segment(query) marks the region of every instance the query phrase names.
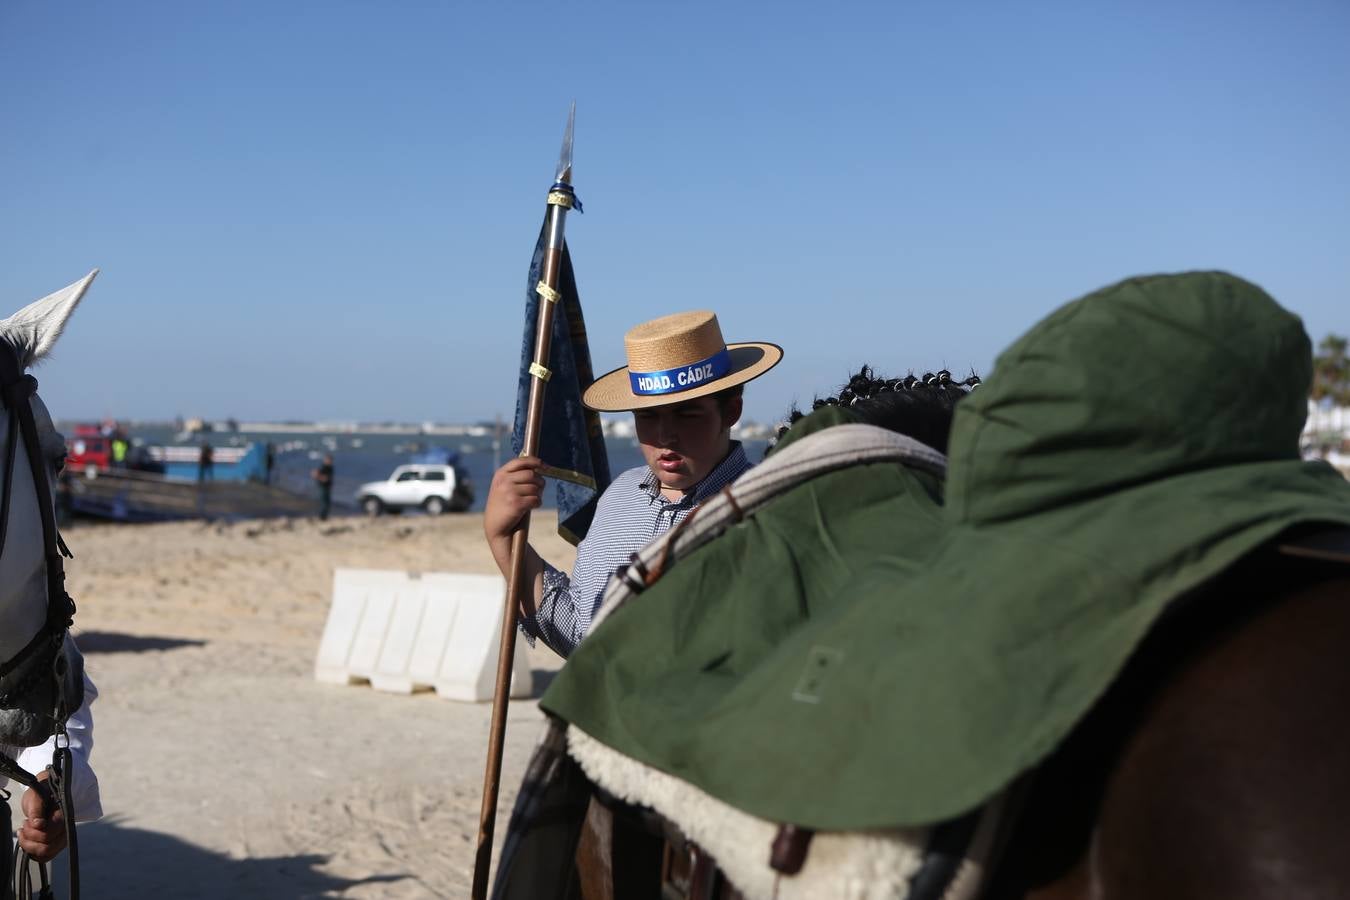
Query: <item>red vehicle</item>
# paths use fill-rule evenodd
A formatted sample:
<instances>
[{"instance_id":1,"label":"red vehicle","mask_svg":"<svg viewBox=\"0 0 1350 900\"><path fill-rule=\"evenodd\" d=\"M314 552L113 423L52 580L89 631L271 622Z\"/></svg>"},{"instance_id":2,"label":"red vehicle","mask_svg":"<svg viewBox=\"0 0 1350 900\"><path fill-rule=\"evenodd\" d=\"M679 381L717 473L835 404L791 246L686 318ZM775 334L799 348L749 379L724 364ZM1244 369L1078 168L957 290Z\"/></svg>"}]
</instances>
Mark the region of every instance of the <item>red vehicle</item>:
<instances>
[{"instance_id":1,"label":"red vehicle","mask_svg":"<svg viewBox=\"0 0 1350 900\"><path fill-rule=\"evenodd\" d=\"M66 468L73 473L90 474L107 471L113 463L112 447L112 434L105 434L99 425L77 425L66 441L67 451Z\"/></svg>"}]
</instances>

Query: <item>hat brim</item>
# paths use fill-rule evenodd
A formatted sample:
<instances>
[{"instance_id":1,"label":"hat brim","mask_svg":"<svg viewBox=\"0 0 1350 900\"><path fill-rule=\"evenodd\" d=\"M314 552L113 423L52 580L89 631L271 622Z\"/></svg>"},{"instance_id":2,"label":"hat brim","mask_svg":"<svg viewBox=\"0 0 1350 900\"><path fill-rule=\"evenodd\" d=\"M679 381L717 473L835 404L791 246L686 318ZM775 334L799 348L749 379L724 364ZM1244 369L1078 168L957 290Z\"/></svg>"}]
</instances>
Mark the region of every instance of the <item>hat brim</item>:
<instances>
[{"instance_id":1,"label":"hat brim","mask_svg":"<svg viewBox=\"0 0 1350 900\"><path fill-rule=\"evenodd\" d=\"M639 395L632 392L628 366L621 367L598 377L583 393L583 404L594 410L604 412L621 412L670 405L709 395L752 380L770 370L782 359L783 349L774 344L761 342L727 344L732 370L725 376L684 391L655 395Z\"/></svg>"}]
</instances>

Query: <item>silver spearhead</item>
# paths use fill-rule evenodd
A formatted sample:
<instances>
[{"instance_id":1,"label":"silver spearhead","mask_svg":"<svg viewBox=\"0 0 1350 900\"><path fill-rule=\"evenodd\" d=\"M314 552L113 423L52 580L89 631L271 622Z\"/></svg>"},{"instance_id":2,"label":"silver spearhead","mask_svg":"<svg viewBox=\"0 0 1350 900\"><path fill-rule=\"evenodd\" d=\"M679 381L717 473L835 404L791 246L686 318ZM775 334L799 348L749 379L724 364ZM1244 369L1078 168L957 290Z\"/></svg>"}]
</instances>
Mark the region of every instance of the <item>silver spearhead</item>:
<instances>
[{"instance_id":1,"label":"silver spearhead","mask_svg":"<svg viewBox=\"0 0 1350 900\"><path fill-rule=\"evenodd\" d=\"M573 140L576 102L572 101L569 116L561 148L555 181L562 183L571 184L572 173Z\"/></svg>"}]
</instances>

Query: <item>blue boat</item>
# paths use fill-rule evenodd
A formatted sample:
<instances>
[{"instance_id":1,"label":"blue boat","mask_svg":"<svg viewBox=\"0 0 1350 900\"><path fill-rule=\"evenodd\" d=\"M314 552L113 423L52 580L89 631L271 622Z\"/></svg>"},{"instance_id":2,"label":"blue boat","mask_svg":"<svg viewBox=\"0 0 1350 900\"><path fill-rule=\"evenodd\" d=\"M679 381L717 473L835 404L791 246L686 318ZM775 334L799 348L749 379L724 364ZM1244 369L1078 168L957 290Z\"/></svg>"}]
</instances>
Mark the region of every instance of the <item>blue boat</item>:
<instances>
[{"instance_id":1,"label":"blue boat","mask_svg":"<svg viewBox=\"0 0 1350 900\"><path fill-rule=\"evenodd\" d=\"M244 447L226 446L212 447L213 460L209 479L219 481L256 481L261 482L266 480L266 448L264 444L251 443ZM201 446L174 446L148 447L145 452L153 462L162 467L163 475L172 478L195 481L199 479Z\"/></svg>"}]
</instances>

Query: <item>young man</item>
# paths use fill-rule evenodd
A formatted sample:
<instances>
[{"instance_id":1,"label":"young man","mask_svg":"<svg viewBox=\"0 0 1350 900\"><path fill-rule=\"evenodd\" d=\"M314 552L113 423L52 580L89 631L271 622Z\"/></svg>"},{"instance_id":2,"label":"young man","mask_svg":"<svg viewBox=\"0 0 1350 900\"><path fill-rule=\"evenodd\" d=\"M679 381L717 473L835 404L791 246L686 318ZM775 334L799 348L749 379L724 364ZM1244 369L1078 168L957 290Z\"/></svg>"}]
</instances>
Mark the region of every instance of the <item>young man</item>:
<instances>
[{"instance_id":1,"label":"young man","mask_svg":"<svg viewBox=\"0 0 1350 900\"><path fill-rule=\"evenodd\" d=\"M610 575L644 545L681 522L699 504L730 483L751 466L738 442L730 440L730 430L742 414L742 385L771 369L782 357L782 349L771 343L724 344L715 314L706 311L675 314L638 325L624 336L628 365L599 377L584 393L583 403L602 412L633 411L638 441L646 464L620 474L600 498L591 529L579 546L571 578L542 560L532 548L527 549L526 575L531 587L520 608L521 626L529 639L542 638L548 646L566 658L587 633ZM511 536L526 513L540 505L544 483L538 457L520 457L504 464L493 477L483 518L486 537L499 568L509 578Z\"/></svg>"}]
</instances>

